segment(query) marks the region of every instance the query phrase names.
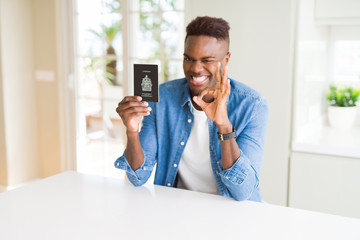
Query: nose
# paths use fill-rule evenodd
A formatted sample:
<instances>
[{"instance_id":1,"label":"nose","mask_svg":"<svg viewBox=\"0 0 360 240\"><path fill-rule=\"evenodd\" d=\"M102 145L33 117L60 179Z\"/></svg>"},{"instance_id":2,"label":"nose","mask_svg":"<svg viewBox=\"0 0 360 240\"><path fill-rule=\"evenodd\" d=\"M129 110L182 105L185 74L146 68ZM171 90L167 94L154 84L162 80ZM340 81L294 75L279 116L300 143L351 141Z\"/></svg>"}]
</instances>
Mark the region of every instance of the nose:
<instances>
[{"instance_id":1,"label":"nose","mask_svg":"<svg viewBox=\"0 0 360 240\"><path fill-rule=\"evenodd\" d=\"M201 61L193 61L191 65L191 71L195 73L200 73L203 69L203 67Z\"/></svg>"}]
</instances>

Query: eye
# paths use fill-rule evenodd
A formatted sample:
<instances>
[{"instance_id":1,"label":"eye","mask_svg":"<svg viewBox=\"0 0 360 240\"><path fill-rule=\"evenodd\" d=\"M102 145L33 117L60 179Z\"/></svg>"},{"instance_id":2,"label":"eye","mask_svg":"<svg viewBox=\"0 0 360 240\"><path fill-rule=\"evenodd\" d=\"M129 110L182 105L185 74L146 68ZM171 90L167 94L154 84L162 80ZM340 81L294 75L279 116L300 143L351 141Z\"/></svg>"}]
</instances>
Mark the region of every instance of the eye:
<instances>
[{"instance_id":1,"label":"eye","mask_svg":"<svg viewBox=\"0 0 360 240\"><path fill-rule=\"evenodd\" d=\"M190 62L191 60L192 62L192 59L188 57L184 57L184 61Z\"/></svg>"},{"instance_id":2,"label":"eye","mask_svg":"<svg viewBox=\"0 0 360 240\"><path fill-rule=\"evenodd\" d=\"M213 63L215 61L210 59L206 59L201 62L206 63Z\"/></svg>"}]
</instances>

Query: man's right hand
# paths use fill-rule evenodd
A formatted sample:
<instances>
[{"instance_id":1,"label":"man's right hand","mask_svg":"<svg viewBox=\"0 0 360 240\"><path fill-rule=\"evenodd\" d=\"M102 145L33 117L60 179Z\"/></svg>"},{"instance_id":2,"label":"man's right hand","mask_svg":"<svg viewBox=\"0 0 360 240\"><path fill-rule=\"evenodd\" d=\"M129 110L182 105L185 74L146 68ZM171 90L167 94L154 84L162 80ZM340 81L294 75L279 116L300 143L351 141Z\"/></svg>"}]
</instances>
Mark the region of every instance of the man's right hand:
<instances>
[{"instance_id":1,"label":"man's right hand","mask_svg":"<svg viewBox=\"0 0 360 240\"><path fill-rule=\"evenodd\" d=\"M140 123L143 116L146 116L150 114L151 108L149 107L147 102L141 102L142 98L139 96L127 96L120 102L119 103L117 109L116 107L116 112L118 113L122 120L126 128L127 133L131 133L138 132Z\"/></svg>"}]
</instances>

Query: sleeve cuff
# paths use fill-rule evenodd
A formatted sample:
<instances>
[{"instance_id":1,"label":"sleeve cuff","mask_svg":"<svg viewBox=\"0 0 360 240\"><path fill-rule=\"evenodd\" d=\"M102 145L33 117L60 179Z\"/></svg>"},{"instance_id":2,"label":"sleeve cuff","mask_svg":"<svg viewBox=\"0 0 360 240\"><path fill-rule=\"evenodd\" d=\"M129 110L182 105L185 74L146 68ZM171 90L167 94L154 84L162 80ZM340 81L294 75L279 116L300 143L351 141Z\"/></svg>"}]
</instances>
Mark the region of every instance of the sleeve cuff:
<instances>
[{"instance_id":1,"label":"sleeve cuff","mask_svg":"<svg viewBox=\"0 0 360 240\"><path fill-rule=\"evenodd\" d=\"M251 166L249 161L246 156L242 153L241 152L240 156L231 168L224 170L220 171L219 175L223 180L224 181L232 183L230 184L238 185L242 184L245 180L249 173Z\"/></svg>"},{"instance_id":2,"label":"sleeve cuff","mask_svg":"<svg viewBox=\"0 0 360 240\"><path fill-rule=\"evenodd\" d=\"M141 185L146 182L146 181L148 177L146 176L150 176L154 166L146 164L146 155L144 155L144 159L143 163L138 169L134 171L131 167L127 160L125 156L125 151L124 154L116 160L114 164L116 168L121 169L126 171L129 179L133 184L137 186ZM146 179L145 181L143 180Z\"/></svg>"}]
</instances>

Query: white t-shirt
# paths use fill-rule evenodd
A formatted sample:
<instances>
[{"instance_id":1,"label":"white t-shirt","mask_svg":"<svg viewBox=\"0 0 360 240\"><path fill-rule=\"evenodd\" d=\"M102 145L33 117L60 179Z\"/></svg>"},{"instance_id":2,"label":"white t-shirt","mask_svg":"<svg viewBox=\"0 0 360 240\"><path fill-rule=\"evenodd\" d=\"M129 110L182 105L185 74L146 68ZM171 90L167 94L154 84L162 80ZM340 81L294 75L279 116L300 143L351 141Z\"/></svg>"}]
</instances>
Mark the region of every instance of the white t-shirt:
<instances>
[{"instance_id":1,"label":"white t-shirt","mask_svg":"<svg viewBox=\"0 0 360 240\"><path fill-rule=\"evenodd\" d=\"M176 187L190 190L215 194L219 194L214 175L212 170L209 146L209 138L208 119L204 111L199 111L193 108L194 120L188 141L183 152L179 165L178 172L178 183Z\"/></svg>"}]
</instances>

